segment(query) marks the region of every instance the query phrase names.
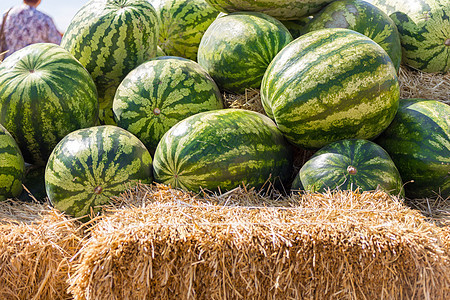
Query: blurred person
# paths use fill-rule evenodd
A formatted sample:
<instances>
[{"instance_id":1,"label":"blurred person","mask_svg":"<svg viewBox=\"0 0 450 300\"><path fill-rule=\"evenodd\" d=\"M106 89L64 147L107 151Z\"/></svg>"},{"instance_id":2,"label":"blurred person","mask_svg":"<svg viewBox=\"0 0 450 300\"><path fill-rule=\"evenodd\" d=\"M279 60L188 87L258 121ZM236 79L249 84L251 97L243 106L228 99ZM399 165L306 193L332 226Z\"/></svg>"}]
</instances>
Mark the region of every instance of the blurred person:
<instances>
[{"instance_id":1,"label":"blurred person","mask_svg":"<svg viewBox=\"0 0 450 300\"><path fill-rule=\"evenodd\" d=\"M34 43L46 42L51 43L60 44L61 40L61 34L57 29L51 17L36 9L41 2L41 0L23 0L22 4L14 6L6 12L0 20L0 27L2 30L0 33L0 41L1 53L7 50L5 57L24 47Z\"/></svg>"}]
</instances>

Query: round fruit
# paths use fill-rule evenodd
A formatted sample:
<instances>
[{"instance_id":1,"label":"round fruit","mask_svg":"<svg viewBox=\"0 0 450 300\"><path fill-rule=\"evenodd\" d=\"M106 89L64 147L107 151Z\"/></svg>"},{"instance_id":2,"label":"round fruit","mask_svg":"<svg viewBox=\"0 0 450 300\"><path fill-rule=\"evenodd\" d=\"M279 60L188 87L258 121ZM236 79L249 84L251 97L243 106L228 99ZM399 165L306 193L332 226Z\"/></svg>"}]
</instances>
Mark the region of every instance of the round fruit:
<instances>
[{"instance_id":1,"label":"round fruit","mask_svg":"<svg viewBox=\"0 0 450 300\"><path fill-rule=\"evenodd\" d=\"M279 21L269 16L262 13L248 12L241 12L225 15L216 19L208 28L203 36L198 49L198 62L212 77L221 89L236 93L243 93L246 88L260 88L261 80L268 65L279 51L292 40L292 36L284 25Z\"/></svg>"},{"instance_id":2,"label":"round fruit","mask_svg":"<svg viewBox=\"0 0 450 300\"><path fill-rule=\"evenodd\" d=\"M351 190L355 190L358 188L362 191L369 191L381 189L394 195L403 195L402 181L399 172L387 152L378 145L370 141L353 139L334 142L318 150L302 167L299 172L299 178L305 190L312 192L322 192L328 189Z\"/></svg>"},{"instance_id":3,"label":"round fruit","mask_svg":"<svg viewBox=\"0 0 450 300\"><path fill-rule=\"evenodd\" d=\"M92 208L95 212L99 210L99 206L109 203L110 197L117 196L132 184L138 181L145 183L152 183L152 160L151 155L139 139L127 131L119 127L107 125L77 130L69 134L60 141L52 153L48 161L45 172L45 185L48 198L56 208L74 217L81 217L89 214Z\"/></svg>"},{"instance_id":4,"label":"round fruit","mask_svg":"<svg viewBox=\"0 0 450 300\"><path fill-rule=\"evenodd\" d=\"M54 44L46 43L30 45L14 53L5 59L0 65L0 122L11 134L18 144L27 163L44 166L52 150L63 137L72 131L82 128L93 126L97 122L98 110L98 102L95 84L86 69L66 50Z\"/></svg>"},{"instance_id":5,"label":"round fruit","mask_svg":"<svg viewBox=\"0 0 450 300\"><path fill-rule=\"evenodd\" d=\"M146 62L130 72L118 87L113 104L113 109L118 126L124 128L137 136L152 153L155 149L158 143L164 133L178 122L187 117L200 112L224 108L222 98L218 88L213 80L200 65L189 59L165 56Z\"/></svg>"},{"instance_id":6,"label":"round fruit","mask_svg":"<svg viewBox=\"0 0 450 300\"><path fill-rule=\"evenodd\" d=\"M23 157L19 148L14 139L6 129L0 124L0 201L12 197L18 196L22 190L22 182L25 170L25 165Z\"/></svg>"},{"instance_id":7,"label":"round fruit","mask_svg":"<svg viewBox=\"0 0 450 300\"><path fill-rule=\"evenodd\" d=\"M317 14L314 17L303 29L303 33L326 28L345 28L353 30L363 34L370 38L377 43L387 52L398 72L401 61L401 49L400 38L397 27L390 17L381 10L368 2L360 0L340 0L332 2L328 5Z\"/></svg>"},{"instance_id":8,"label":"round fruit","mask_svg":"<svg viewBox=\"0 0 450 300\"><path fill-rule=\"evenodd\" d=\"M125 76L133 69L150 58L156 57L158 37L158 20L154 7L146 0L91 0L80 9L73 18L61 41L61 45L70 52L84 65L91 75L96 85L98 92L100 107L99 119L101 124L114 124L112 108L112 104L116 89Z\"/></svg>"},{"instance_id":9,"label":"round fruit","mask_svg":"<svg viewBox=\"0 0 450 300\"><path fill-rule=\"evenodd\" d=\"M397 167L405 183L405 193L408 198L419 198L434 197L439 194L445 199L450 197L450 106L436 100L414 99L401 99L398 111L394 119L390 125L375 141L389 153Z\"/></svg>"},{"instance_id":10,"label":"round fruit","mask_svg":"<svg viewBox=\"0 0 450 300\"><path fill-rule=\"evenodd\" d=\"M246 185L250 187L261 188L270 181L278 187L285 185L292 172L292 158L291 147L272 121L261 113L239 109L224 109L200 113L188 117L171 128L163 137L158 145L154 157L154 175L156 181L186 190L197 192L203 189L214 191L223 191L230 190L240 185Z\"/></svg>"},{"instance_id":11,"label":"round fruit","mask_svg":"<svg viewBox=\"0 0 450 300\"><path fill-rule=\"evenodd\" d=\"M399 94L399 84L395 69L386 51L368 37L349 29L331 28L310 32L296 39L277 54L269 66L264 76L261 87L261 98L264 109L268 116L274 119L278 127L292 143L304 148L316 149L338 140L355 138L360 139L370 139L376 137L390 124L398 108Z\"/></svg>"},{"instance_id":12,"label":"round fruit","mask_svg":"<svg viewBox=\"0 0 450 300\"><path fill-rule=\"evenodd\" d=\"M171 56L178 56L194 60L197 60L197 53L200 41L204 33L217 16L219 12L204 0L149 0L154 7L159 17L159 44L163 52Z\"/></svg>"}]
</instances>

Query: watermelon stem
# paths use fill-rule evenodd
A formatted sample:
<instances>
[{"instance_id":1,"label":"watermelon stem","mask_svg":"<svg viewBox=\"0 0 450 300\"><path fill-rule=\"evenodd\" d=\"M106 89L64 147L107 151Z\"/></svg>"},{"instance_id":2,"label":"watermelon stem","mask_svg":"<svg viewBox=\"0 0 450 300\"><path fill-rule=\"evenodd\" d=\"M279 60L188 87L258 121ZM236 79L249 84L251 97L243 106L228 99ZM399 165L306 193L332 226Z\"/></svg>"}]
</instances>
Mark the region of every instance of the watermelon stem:
<instances>
[{"instance_id":1,"label":"watermelon stem","mask_svg":"<svg viewBox=\"0 0 450 300\"><path fill-rule=\"evenodd\" d=\"M443 43L447 46L450 46L450 38L449 38Z\"/></svg>"},{"instance_id":2,"label":"watermelon stem","mask_svg":"<svg viewBox=\"0 0 450 300\"><path fill-rule=\"evenodd\" d=\"M351 175L356 175L357 173L357 169L354 167L350 165L350 166L347 167L347 172Z\"/></svg>"},{"instance_id":3,"label":"watermelon stem","mask_svg":"<svg viewBox=\"0 0 450 300\"><path fill-rule=\"evenodd\" d=\"M98 186L94 188L94 193L98 195L102 193L103 189L101 186Z\"/></svg>"}]
</instances>

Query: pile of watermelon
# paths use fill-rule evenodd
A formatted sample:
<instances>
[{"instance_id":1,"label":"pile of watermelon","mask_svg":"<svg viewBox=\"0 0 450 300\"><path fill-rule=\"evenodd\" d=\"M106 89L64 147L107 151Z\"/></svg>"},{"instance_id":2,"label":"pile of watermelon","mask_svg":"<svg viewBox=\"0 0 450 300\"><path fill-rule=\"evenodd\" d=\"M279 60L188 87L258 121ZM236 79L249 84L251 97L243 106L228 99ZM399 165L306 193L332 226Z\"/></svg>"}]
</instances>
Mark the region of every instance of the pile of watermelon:
<instances>
[{"instance_id":1,"label":"pile of watermelon","mask_svg":"<svg viewBox=\"0 0 450 300\"><path fill-rule=\"evenodd\" d=\"M259 0L90 0L78 11L64 35L61 45L33 44L12 54L0 64L0 199L15 197L25 200L22 184L33 194L45 196L57 208L76 218L97 213L109 200L137 182L150 184L154 181L194 192L222 193L242 185L262 190L274 189L283 194L299 191L322 192L331 189L344 189L368 191L380 189L397 196L411 198L450 197L450 106L434 99L400 99L398 72L401 63L424 72L447 72L450 67L450 2L442 0L412 0L414 5L398 0L315 0ZM223 95L244 93L248 88L260 90L264 113L225 107ZM305 149L315 152L302 166L294 166L295 153Z\"/></svg>"}]
</instances>

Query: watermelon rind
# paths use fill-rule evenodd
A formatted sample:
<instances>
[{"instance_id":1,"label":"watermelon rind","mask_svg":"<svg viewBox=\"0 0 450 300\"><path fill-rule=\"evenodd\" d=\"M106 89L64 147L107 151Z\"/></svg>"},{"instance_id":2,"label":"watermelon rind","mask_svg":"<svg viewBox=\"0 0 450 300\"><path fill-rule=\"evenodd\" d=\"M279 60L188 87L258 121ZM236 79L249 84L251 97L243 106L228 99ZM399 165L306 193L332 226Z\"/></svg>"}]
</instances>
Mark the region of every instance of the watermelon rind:
<instances>
[{"instance_id":1,"label":"watermelon rind","mask_svg":"<svg viewBox=\"0 0 450 300\"><path fill-rule=\"evenodd\" d=\"M359 0L339 0L329 4L318 13L314 15L314 18L305 25L302 31L302 34L315 30L326 28L345 28L353 30L366 35L382 47L389 55L397 71L400 66L402 53L399 34L396 25L389 16L380 9L373 5L365 1Z\"/></svg>"},{"instance_id":2,"label":"watermelon rind","mask_svg":"<svg viewBox=\"0 0 450 300\"><path fill-rule=\"evenodd\" d=\"M88 71L65 49L57 45L49 43L36 43L28 46L8 56L0 65L0 122L11 134L15 139L21 150L26 162L31 164L45 166L47 160L54 147L67 134L75 130L96 125L99 107L96 87Z\"/></svg>"},{"instance_id":3,"label":"watermelon rind","mask_svg":"<svg viewBox=\"0 0 450 300\"><path fill-rule=\"evenodd\" d=\"M155 152L153 165L155 181L185 190L196 192L203 190L212 192L225 191L241 186L258 189L272 185L281 190L288 182L292 173L292 149L273 121L264 115L253 111L230 108L199 113L182 120L170 129L162 138Z\"/></svg>"},{"instance_id":4,"label":"watermelon rind","mask_svg":"<svg viewBox=\"0 0 450 300\"><path fill-rule=\"evenodd\" d=\"M404 196L401 175L389 155L383 148L371 141L359 139L348 139L334 142L318 150L301 168L299 172L299 178L305 190L311 192L324 192L328 190L356 190L367 191L382 190L397 196Z\"/></svg>"},{"instance_id":5,"label":"watermelon rind","mask_svg":"<svg viewBox=\"0 0 450 300\"><path fill-rule=\"evenodd\" d=\"M390 125L375 141L389 153L397 167L404 181L406 196L411 199L441 197L445 199L450 197L450 106L437 100L433 100L413 98L414 99L401 99L398 111L394 119Z\"/></svg>"},{"instance_id":6,"label":"watermelon rind","mask_svg":"<svg viewBox=\"0 0 450 300\"><path fill-rule=\"evenodd\" d=\"M118 195L138 182L147 183L152 183L152 158L149 152L140 140L132 134L120 127L109 125L103 125L78 130L69 134L60 141L52 153L46 166L45 175L45 185L47 196L54 207L73 217L84 217L91 214L91 209L94 214L100 212L100 206L110 203L110 198Z\"/></svg>"},{"instance_id":7,"label":"watermelon rind","mask_svg":"<svg viewBox=\"0 0 450 300\"><path fill-rule=\"evenodd\" d=\"M209 4L217 9L217 10L228 13L244 11L250 11L261 12L274 17L280 20L295 20L312 14L318 11L327 4L332 2L332 0L250 0L206 0Z\"/></svg>"},{"instance_id":8,"label":"watermelon rind","mask_svg":"<svg viewBox=\"0 0 450 300\"><path fill-rule=\"evenodd\" d=\"M25 170L25 163L21 152L16 142L10 133L0 124L0 201L17 196L22 192L22 183Z\"/></svg>"},{"instance_id":9,"label":"watermelon rind","mask_svg":"<svg viewBox=\"0 0 450 300\"><path fill-rule=\"evenodd\" d=\"M450 1L446 0L366 0L387 13L397 26L400 37L402 49L402 62L406 65L424 72L435 73L447 73L450 69Z\"/></svg>"},{"instance_id":10,"label":"watermelon rind","mask_svg":"<svg viewBox=\"0 0 450 300\"><path fill-rule=\"evenodd\" d=\"M352 30L340 28L328 28L310 32L298 38L282 49L271 62L264 75L261 86L261 101L266 114L274 120L279 128L291 143L306 149L318 149L334 141L345 139L372 139L381 133L391 122L397 112L400 91L397 73L391 60L384 49L368 37Z\"/></svg>"},{"instance_id":11,"label":"watermelon rind","mask_svg":"<svg viewBox=\"0 0 450 300\"><path fill-rule=\"evenodd\" d=\"M225 15L214 20L204 34L199 45L197 61L212 77L221 89L233 93L243 93L248 88L260 88L261 80L267 67L278 52L293 39L286 27L278 20L262 13L252 12L238 12Z\"/></svg>"},{"instance_id":12,"label":"watermelon rind","mask_svg":"<svg viewBox=\"0 0 450 300\"><path fill-rule=\"evenodd\" d=\"M125 76L134 68L151 58L156 57L159 32L158 21L155 9L147 0L91 0L84 5L75 15L71 21L61 41L61 46L73 54L90 73L97 88L100 108L99 115L100 124L115 124L113 117L112 104L116 89Z\"/></svg>"},{"instance_id":13,"label":"watermelon rind","mask_svg":"<svg viewBox=\"0 0 450 300\"><path fill-rule=\"evenodd\" d=\"M149 0L154 7L159 17L159 40L158 44L166 55L173 56L179 56L193 60L197 60L197 52L200 41L204 33L220 12L211 6L204 0Z\"/></svg>"},{"instance_id":14,"label":"watermelon rind","mask_svg":"<svg viewBox=\"0 0 450 300\"><path fill-rule=\"evenodd\" d=\"M197 63L191 60L179 57L164 56L154 59L142 64L127 75L118 88L113 103L114 114L117 125L129 131L138 137L152 154L163 134L182 119L200 112L224 108L222 96L218 87L206 71Z\"/></svg>"}]
</instances>

